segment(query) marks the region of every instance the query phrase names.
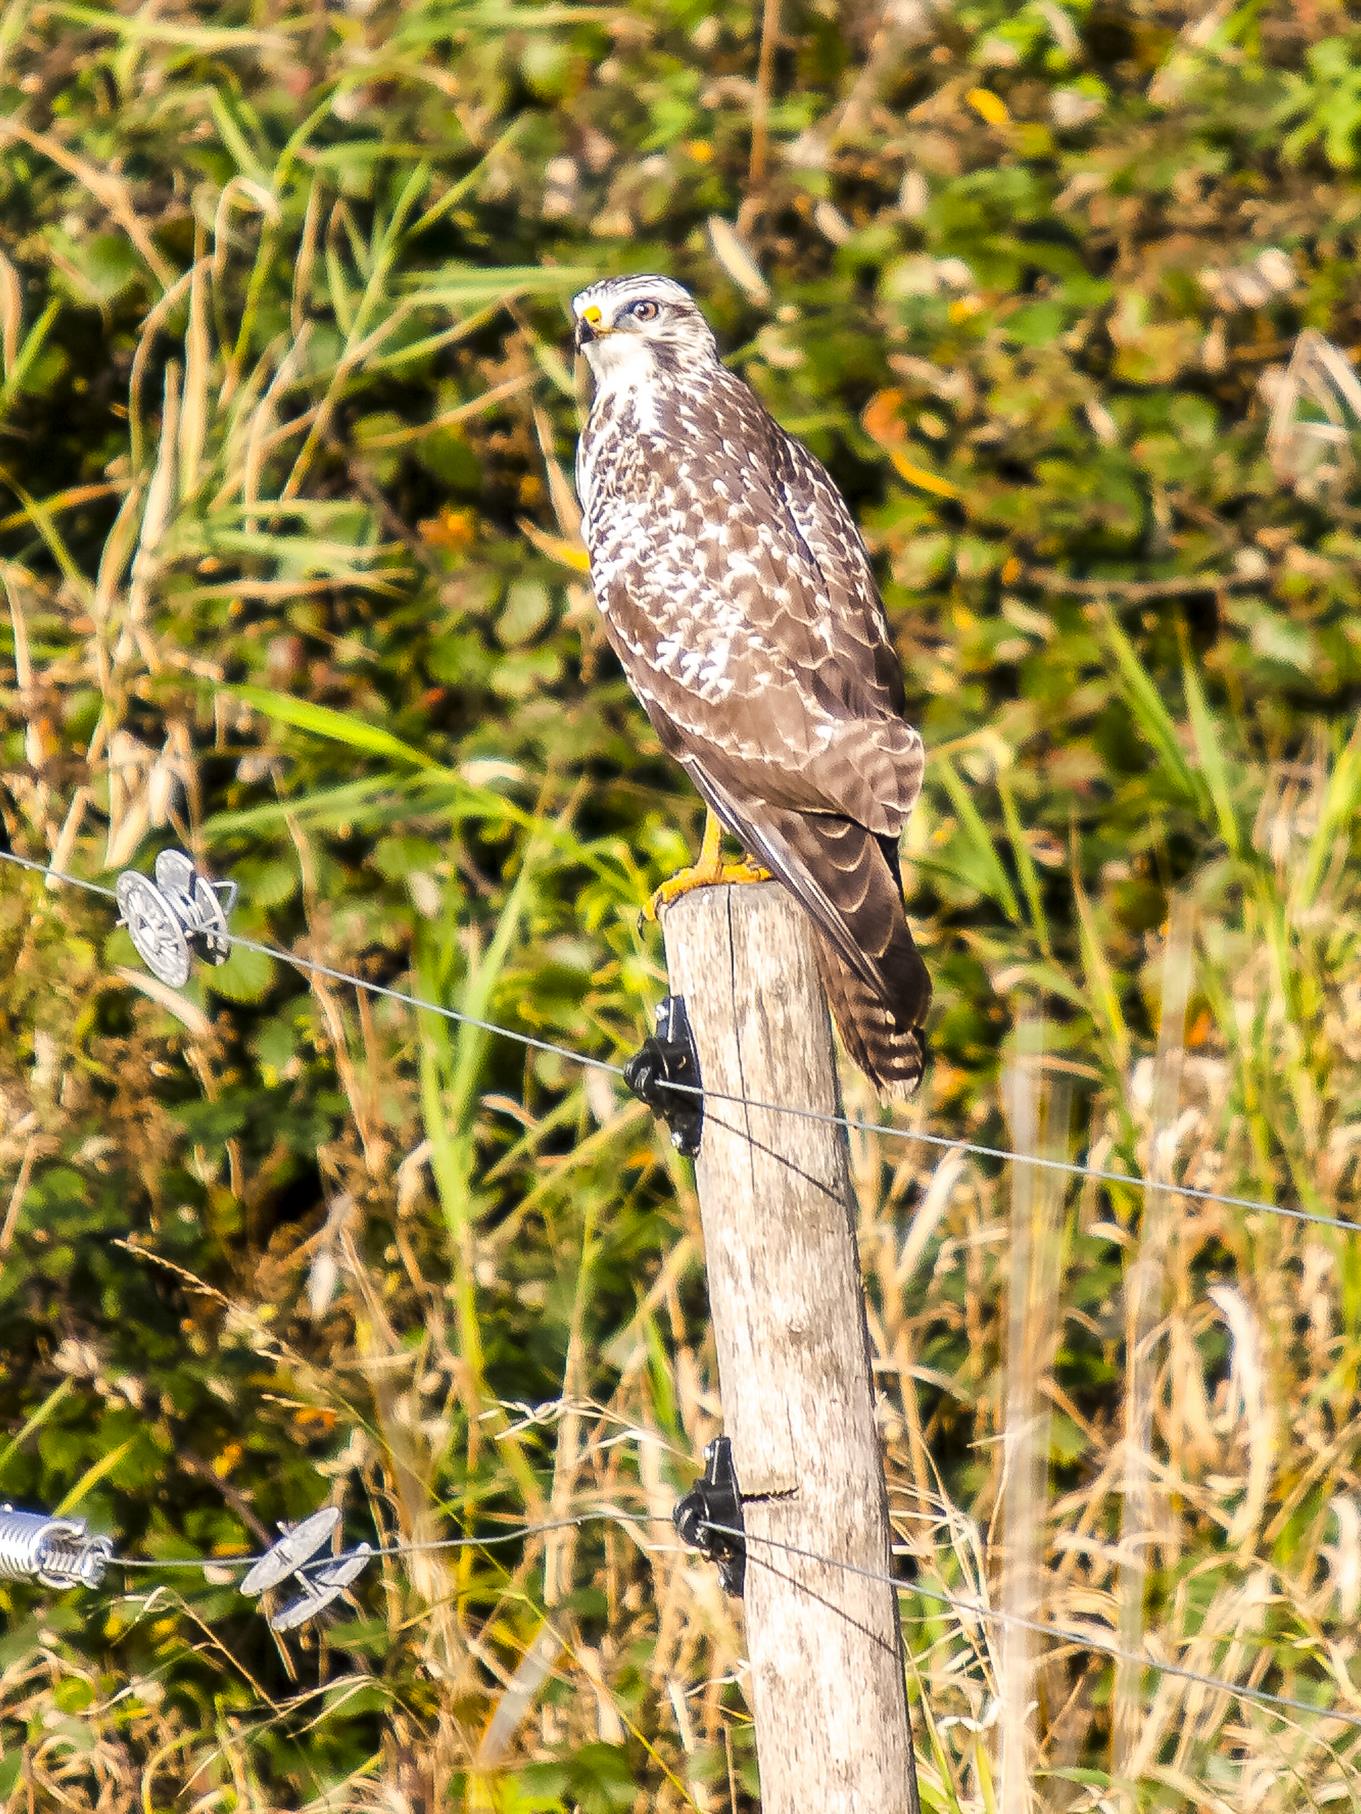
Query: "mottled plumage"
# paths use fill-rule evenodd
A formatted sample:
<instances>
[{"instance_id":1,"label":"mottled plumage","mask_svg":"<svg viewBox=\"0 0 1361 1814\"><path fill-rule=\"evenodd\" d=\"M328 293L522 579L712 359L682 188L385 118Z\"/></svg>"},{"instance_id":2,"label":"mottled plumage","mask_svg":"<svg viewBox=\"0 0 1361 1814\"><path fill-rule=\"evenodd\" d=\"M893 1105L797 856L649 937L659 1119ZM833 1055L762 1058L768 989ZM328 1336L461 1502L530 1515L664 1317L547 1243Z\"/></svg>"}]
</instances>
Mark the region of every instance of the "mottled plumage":
<instances>
[{"instance_id":1,"label":"mottled plumage","mask_svg":"<svg viewBox=\"0 0 1361 1814\"><path fill-rule=\"evenodd\" d=\"M596 376L595 399L578 449L577 472L593 585L612 645L662 741L721 821L802 903L819 927L824 982L850 1054L882 1089L896 1094L915 1085L924 1063L920 1030L931 986L905 920L897 842L921 787L921 738L903 719L904 685L865 548L847 507L822 465L774 421L745 382L721 363L712 333L686 291L671 279L647 275L598 283L574 298L577 335Z\"/></svg>"}]
</instances>

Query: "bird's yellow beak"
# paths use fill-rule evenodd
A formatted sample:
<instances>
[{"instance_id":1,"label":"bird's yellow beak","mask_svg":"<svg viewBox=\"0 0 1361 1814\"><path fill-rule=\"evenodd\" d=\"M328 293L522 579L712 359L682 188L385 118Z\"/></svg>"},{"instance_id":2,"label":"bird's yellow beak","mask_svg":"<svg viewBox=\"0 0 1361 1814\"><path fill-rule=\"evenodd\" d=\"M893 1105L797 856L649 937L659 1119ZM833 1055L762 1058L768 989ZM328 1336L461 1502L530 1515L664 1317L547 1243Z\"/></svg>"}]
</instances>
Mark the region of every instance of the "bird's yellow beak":
<instances>
[{"instance_id":1,"label":"bird's yellow beak","mask_svg":"<svg viewBox=\"0 0 1361 1814\"><path fill-rule=\"evenodd\" d=\"M592 305L583 310L576 326L574 338L578 351L589 341L600 337L613 331L603 325L602 313L598 306Z\"/></svg>"}]
</instances>

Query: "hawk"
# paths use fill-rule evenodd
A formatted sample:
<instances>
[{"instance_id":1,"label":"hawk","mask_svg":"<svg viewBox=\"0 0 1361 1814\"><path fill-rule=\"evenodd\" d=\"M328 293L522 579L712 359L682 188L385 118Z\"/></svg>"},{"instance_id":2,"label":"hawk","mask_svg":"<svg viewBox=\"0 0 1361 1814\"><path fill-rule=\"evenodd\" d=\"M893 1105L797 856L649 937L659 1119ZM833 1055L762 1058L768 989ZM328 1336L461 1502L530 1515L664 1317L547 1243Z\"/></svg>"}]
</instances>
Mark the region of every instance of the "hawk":
<instances>
[{"instance_id":1,"label":"hawk","mask_svg":"<svg viewBox=\"0 0 1361 1814\"><path fill-rule=\"evenodd\" d=\"M735 878L718 860L722 825L795 897L815 922L824 987L848 1052L885 1095L905 1095L921 1078L930 980L906 922L897 844L921 788L922 739L904 720L904 683L864 545L842 496L820 462L776 423L747 384L720 361L716 339L688 291L672 279L647 275L601 281L574 297L575 341L591 366L595 392L576 460L592 584L612 646L665 748L685 771L710 810L700 862L659 892L663 900L702 883ZM763 872L746 865L736 875L750 880Z\"/></svg>"}]
</instances>

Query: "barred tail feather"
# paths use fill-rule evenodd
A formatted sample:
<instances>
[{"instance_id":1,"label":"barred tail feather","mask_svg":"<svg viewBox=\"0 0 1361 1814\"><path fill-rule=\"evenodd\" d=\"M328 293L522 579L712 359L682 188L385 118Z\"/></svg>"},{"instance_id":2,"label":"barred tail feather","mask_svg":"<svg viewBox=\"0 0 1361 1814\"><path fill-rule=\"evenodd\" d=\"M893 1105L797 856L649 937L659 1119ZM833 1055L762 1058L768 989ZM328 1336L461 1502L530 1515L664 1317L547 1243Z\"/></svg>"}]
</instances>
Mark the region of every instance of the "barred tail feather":
<instances>
[{"instance_id":1,"label":"barred tail feather","mask_svg":"<svg viewBox=\"0 0 1361 1814\"><path fill-rule=\"evenodd\" d=\"M803 821L819 852L817 873L860 954L872 961L872 976L866 977L861 966L848 966L836 940L820 936L820 970L830 1007L849 1054L885 1096L902 1097L917 1087L925 1064L925 1043L921 1028L931 997L930 977L913 941L904 910L896 840L873 835L857 822L820 816Z\"/></svg>"},{"instance_id":2,"label":"barred tail feather","mask_svg":"<svg viewBox=\"0 0 1361 1814\"><path fill-rule=\"evenodd\" d=\"M875 835L858 821L825 813L802 813L763 802L742 802L711 772L692 759L686 763L703 796L754 857L767 866L808 911L818 929L820 969L829 1004L849 1054L886 1096L903 1096L915 1088L925 1064L925 1041L921 1029L931 998L931 980L907 926L895 838Z\"/></svg>"},{"instance_id":3,"label":"barred tail feather","mask_svg":"<svg viewBox=\"0 0 1361 1814\"><path fill-rule=\"evenodd\" d=\"M925 1066L925 1040L917 1016L924 1011L902 1003L889 1004L844 963L830 942L818 937L819 968L831 1011L850 1058L866 1073L884 1098L903 1098L912 1093L919 1082Z\"/></svg>"}]
</instances>

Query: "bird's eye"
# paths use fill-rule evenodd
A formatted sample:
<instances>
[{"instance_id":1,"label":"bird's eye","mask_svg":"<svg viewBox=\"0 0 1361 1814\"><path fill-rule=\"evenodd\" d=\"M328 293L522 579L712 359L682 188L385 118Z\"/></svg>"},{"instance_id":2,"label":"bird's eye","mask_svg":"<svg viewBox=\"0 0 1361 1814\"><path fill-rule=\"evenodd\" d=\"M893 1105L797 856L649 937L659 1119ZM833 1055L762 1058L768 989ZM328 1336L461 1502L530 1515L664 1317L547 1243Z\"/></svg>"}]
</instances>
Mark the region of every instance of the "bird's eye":
<instances>
[{"instance_id":1,"label":"bird's eye","mask_svg":"<svg viewBox=\"0 0 1361 1814\"><path fill-rule=\"evenodd\" d=\"M641 322L650 322L656 318L659 312L657 303L647 299L641 299L631 304L628 312L632 317Z\"/></svg>"}]
</instances>

